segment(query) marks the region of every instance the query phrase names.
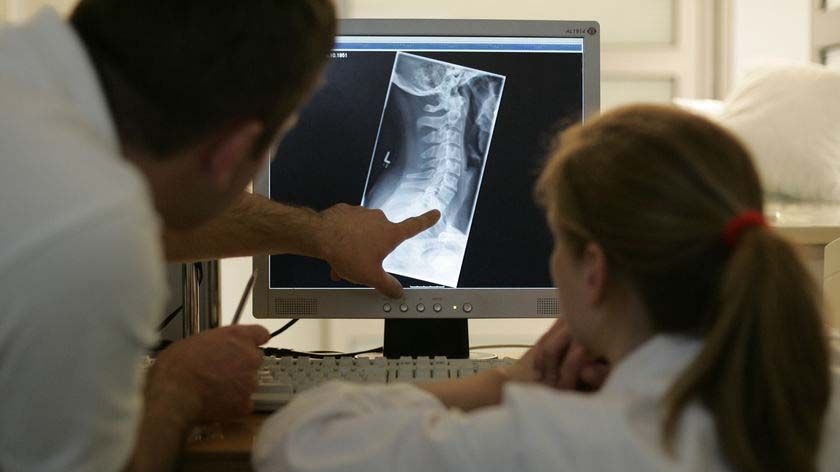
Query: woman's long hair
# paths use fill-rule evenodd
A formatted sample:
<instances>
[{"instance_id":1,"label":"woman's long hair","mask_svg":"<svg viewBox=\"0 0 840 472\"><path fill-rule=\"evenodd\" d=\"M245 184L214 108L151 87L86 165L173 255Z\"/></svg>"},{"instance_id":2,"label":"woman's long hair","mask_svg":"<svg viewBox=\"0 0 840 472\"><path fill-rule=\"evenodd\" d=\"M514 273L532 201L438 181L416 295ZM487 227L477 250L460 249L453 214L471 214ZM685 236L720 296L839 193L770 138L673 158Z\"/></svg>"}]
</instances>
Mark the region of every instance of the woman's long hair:
<instances>
[{"instance_id":1,"label":"woman's long hair","mask_svg":"<svg viewBox=\"0 0 840 472\"><path fill-rule=\"evenodd\" d=\"M734 468L740 471L815 471L823 420L830 397L828 354L817 287L791 245L770 228L754 227L745 231L739 241L731 246L724 243L723 230L733 219L747 212L763 210L763 191L748 152L732 134L704 118L666 106L632 106L616 110L564 133L538 183L537 194L549 212L549 219L579 254L590 240L602 245L612 272L617 273L640 292L656 332L686 335L704 340L702 351L666 393L663 442L670 451L683 409L692 401L700 401L713 415L721 448Z\"/></svg>"}]
</instances>

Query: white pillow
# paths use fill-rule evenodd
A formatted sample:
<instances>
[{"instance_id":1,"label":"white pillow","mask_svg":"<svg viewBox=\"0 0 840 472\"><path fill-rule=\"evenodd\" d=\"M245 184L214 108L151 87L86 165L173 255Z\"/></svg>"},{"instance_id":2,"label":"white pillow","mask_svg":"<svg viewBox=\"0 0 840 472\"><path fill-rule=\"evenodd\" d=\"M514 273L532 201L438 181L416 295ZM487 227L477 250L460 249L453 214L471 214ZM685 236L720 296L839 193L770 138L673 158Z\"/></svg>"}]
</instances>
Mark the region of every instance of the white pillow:
<instances>
[{"instance_id":1,"label":"white pillow","mask_svg":"<svg viewBox=\"0 0 840 472\"><path fill-rule=\"evenodd\" d=\"M684 109L713 120L718 120L724 109L724 102L719 100L676 98L673 101L674 104Z\"/></svg>"},{"instance_id":2,"label":"white pillow","mask_svg":"<svg viewBox=\"0 0 840 472\"><path fill-rule=\"evenodd\" d=\"M781 194L798 199L840 201L840 71L834 71L818 65L788 66L764 66L751 72L737 85L725 102L719 121L742 139L753 154L767 193Z\"/></svg>"}]
</instances>

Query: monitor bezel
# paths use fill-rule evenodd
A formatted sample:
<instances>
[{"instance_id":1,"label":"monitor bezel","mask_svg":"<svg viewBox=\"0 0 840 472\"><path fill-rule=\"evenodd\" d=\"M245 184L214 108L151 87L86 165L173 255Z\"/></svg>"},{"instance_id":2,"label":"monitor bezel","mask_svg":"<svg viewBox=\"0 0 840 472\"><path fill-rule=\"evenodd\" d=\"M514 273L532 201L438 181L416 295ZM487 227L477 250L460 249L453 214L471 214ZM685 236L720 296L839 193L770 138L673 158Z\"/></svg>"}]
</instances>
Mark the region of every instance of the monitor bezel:
<instances>
[{"instance_id":1,"label":"monitor bezel","mask_svg":"<svg viewBox=\"0 0 840 472\"><path fill-rule=\"evenodd\" d=\"M294 288L270 289L268 276L269 256L257 256L252 259L253 268L266 276L258 277L253 289L253 316L259 319L284 318L403 318L408 319L441 318L547 318L559 316L555 288L484 288L480 289L416 288L406 289L403 299L394 300L367 288L334 289L312 288ZM339 21L338 36L433 36L551 38L583 38L584 99L583 119L587 120L600 112L600 25L594 21L462 20L353 19ZM254 180L254 192L269 197L269 165ZM442 305L442 310L438 313L433 310L434 305Z\"/></svg>"}]
</instances>

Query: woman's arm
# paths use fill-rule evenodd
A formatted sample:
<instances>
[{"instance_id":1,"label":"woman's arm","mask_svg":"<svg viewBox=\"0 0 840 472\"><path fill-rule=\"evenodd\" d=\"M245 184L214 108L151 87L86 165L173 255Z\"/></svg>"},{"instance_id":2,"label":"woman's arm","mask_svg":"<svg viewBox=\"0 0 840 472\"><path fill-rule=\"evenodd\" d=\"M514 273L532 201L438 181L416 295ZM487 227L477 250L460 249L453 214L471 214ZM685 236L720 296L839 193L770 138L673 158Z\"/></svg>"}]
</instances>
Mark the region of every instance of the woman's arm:
<instances>
[{"instance_id":1,"label":"woman's arm","mask_svg":"<svg viewBox=\"0 0 840 472\"><path fill-rule=\"evenodd\" d=\"M500 404L502 397L502 389L507 382L538 383L561 390L575 390L588 391L597 390L605 380L609 370L607 365L590 354L580 345L572 340L566 321L560 318L521 359L511 366L485 371L469 378L417 385L419 388L435 396L447 407L470 411L478 408Z\"/></svg>"}]
</instances>

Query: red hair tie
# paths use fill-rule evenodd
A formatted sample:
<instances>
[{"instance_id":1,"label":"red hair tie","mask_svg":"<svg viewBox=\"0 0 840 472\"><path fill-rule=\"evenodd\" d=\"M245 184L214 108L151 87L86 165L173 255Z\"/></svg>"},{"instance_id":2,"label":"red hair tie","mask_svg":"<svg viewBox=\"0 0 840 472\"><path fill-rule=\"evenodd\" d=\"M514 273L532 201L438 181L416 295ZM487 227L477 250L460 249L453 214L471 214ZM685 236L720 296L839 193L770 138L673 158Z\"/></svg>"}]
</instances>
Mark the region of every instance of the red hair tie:
<instances>
[{"instance_id":1,"label":"red hair tie","mask_svg":"<svg viewBox=\"0 0 840 472\"><path fill-rule=\"evenodd\" d=\"M733 218L726 226L723 232L722 236L725 243L729 248L735 248L739 242L744 232L748 229L756 227L768 227L767 222L763 214L757 211L747 211Z\"/></svg>"}]
</instances>

